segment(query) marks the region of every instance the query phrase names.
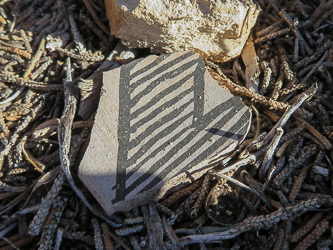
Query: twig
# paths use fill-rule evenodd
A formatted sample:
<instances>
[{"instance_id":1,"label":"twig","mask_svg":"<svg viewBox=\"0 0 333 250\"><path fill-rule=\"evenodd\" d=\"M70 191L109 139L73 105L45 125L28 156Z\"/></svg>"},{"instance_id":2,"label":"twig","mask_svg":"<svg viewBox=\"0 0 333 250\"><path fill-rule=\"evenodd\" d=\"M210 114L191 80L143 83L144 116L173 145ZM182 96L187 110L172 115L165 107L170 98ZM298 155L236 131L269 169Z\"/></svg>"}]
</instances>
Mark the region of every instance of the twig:
<instances>
[{"instance_id":1,"label":"twig","mask_svg":"<svg viewBox=\"0 0 333 250\"><path fill-rule=\"evenodd\" d=\"M122 225L114 222L104 216L98 211L92 207L83 194L77 187L71 175L70 168L69 151L71 138L71 134L72 126L77 104L76 96L72 82L72 75L70 62L70 58L67 58L67 76L64 82L65 92L65 107L58 129L58 136L61 166L70 185L75 192L90 210L93 213L97 216L103 219L110 225L114 227L118 227Z\"/></svg>"},{"instance_id":2,"label":"twig","mask_svg":"<svg viewBox=\"0 0 333 250\"><path fill-rule=\"evenodd\" d=\"M287 109L288 105L283 103L271 100L269 100L265 97L243 87L236 85L223 74L221 70L219 73L221 75L219 75L210 69L207 70L210 72L214 79L221 83L222 86L226 86L231 92L249 97L250 98L254 101L266 106L267 106L273 109L278 109L282 110Z\"/></svg>"},{"instance_id":3,"label":"twig","mask_svg":"<svg viewBox=\"0 0 333 250\"><path fill-rule=\"evenodd\" d=\"M98 250L102 250L104 249L102 240L101 229L97 219L95 218L94 217L91 221L93 226L94 231L94 235L95 249Z\"/></svg>"},{"instance_id":4,"label":"twig","mask_svg":"<svg viewBox=\"0 0 333 250\"><path fill-rule=\"evenodd\" d=\"M266 153L263 162L259 171L259 180L263 180L265 176L266 175L273 158L275 151L277 147L284 132L284 130L280 127L279 126L276 130L276 133L272 139L272 141L271 142L266 150Z\"/></svg>"},{"instance_id":5,"label":"twig","mask_svg":"<svg viewBox=\"0 0 333 250\"><path fill-rule=\"evenodd\" d=\"M202 243L219 242L226 239L231 239L235 237L243 232L254 229L258 230L258 229L271 227L277 223L282 220L286 220L295 216L298 216L304 212L313 210L317 209L327 201L324 199L315 198L303 201L298 204L294 206L290 206L285 208L281 208L278 210L265 216L251 216L242 222L237 224L233 227L225 231L207 234L195 235L187 236L179 238L179 242L181 246L198 243Z\"/></svg>"},{"instance_id":6,"label":"twig","mask_svg":"<svg viewBox=\"0 0 333 250\"><path fill-rule=\"evenodd\" d=\"M324 145L327 150L330 150L332 147L331 143L330 143L326 137L322 135L312 126L304 120L301 118L297 116L294 116L296 120L297 119L302 125L303 123L305 124L305 128L315 137Z\"/></svg>"}]
</instances>

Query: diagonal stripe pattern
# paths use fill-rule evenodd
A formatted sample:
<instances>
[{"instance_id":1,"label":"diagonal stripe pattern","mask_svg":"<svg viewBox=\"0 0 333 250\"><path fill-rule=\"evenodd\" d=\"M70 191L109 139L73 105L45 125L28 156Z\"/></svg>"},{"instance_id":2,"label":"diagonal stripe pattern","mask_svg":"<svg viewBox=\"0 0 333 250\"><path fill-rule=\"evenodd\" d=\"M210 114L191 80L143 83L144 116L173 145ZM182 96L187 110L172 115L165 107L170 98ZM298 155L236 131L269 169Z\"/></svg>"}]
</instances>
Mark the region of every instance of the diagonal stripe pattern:
<instances>
[{"instance_id":1,"label":"diagonal stripe pattern","mask_svg":"<svg viewBox=\"0 0 333 250\"><path fill-rule=\"evenodd\" d=\"M104 85L105 92L101 98L91 138L100 142L98 149L90 144L80 166L80 177L97 199L103 204L103 199L108 198L107 206L113 205L142 196L155 188L159 188L167 181L175 178L185 172L189 173L204 161L216 159L231 145L235 145L244 138L248 130L251 116L249 108L244 105L239 97L235 97L216 83L208 73L200 56L193 52L157 56L150 56L133 62L113 71L107 72L104 76L105 82L112 85ZM108 167L101 166L99 170L92 170L85 166L93 162L85 159L92 156L93 152L107 156ZM93 177L97 172L104 181L100 186L92 185ZM105 182L109 183L110 194L102 190L106 188ZM111 171L115 175L105 177ZM104 119L109 119L108 124ZM112 169L108 172L107 168Z\"/></svg>"}]
</instances>

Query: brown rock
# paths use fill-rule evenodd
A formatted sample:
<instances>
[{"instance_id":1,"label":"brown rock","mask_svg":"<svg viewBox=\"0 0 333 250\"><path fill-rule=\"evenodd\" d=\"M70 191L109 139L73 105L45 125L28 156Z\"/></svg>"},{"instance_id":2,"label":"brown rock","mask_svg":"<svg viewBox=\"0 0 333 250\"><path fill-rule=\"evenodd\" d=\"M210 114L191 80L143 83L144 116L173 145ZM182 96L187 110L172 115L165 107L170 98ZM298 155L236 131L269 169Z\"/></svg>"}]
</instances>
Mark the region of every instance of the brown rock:
<instances>
[{"instance_id":1,"label":"brown rock","mask_svg":"<svg viewBox=\"0 0 333 250\"><path fill-rule=\"evenodd\" d=\"M110 21L111 33L122 40L123 43L129 47L151 48L152 52L165 53L170 53L178 51L187 51L192 50L200 53L202 57L217 61L224 62L239 56L259 13L259 7L254 4L251 0L228 0L224 1L206 0L111 0L105 0L107 10L107 14Z\"/></svg>"},{"instance_id":2,"label":"brown rock","mask_svg":"<svg viewBox=\"0 0 333 250\"><path fill-rule=\"evenodd\" d=\"M79 168L79 177L99 202L108 214L118 211L127 211L136 206L156 200L164 196L170 189L174 191L194 181L230 152L243 140L249 129L251 113L249 108L243 104L240 98L234 96L227 90L218 85L208 72L199 54L192 52L179 52L173 54L158 56L151 56L135 61L116 69L104 73L102 92L89 144Z\"/></svg>"}]
</instances>

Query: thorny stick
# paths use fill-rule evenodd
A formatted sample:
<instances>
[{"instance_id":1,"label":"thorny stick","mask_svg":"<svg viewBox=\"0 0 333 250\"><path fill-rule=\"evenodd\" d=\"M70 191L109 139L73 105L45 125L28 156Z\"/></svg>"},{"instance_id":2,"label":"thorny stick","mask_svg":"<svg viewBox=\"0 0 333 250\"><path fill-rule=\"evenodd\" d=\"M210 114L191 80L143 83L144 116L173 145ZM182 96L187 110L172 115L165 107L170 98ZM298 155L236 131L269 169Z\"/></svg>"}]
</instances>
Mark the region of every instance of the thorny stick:
<instances>
[{"instance_id":1,"label":"thorny stick","mask_svg":"<svg viewBox=\"0 0 333 250\"><path fill-rule=\"evenodd\" d=\"M270 165L273 159L274 154L277 146L284 132L284 131L281 127L277 127L279 128L276 128L276 133L273 137L271 142L266 150L266 153L263 162L259 171L259 180L263 180L266 175Z\"/></svg>"},{"instance_id":2,"label":"thorny stick","mask_svg":"<svg viewBox=\"0 0 333 250\"><path fill-rule=\"evenodd\" d=\"M37 170L39 172L44 175L45 174L43 170L47 169L46 168L44 164L39 161L27 150L26 150L23 146L22 151L24 154L27 160L34 166L35 170Z\"/></svg>"},{"instance_id":3,"label":"thorny stick","mask_svg":"<svg viewBox=\"0 0 333 250\"><path fill-rule=\"evenodd\" d=\"M0 127L1 129L4 133L7 138L9 138L10 134L10 131L7 126L5 122L3 111L4 110L0 109Z\"/></svg>"},{"instance_id":4,"label":"thorny stick","mask_svg":"<svg viewBox=\"0 0 333 250\"><path fill-rule=\"evenodd\" d=\"M301 118L297 116L294 116L296 120L297 119L302 125L303 123L305 124L305 128L315 137L324 145L327 150L330 150L332 147L331 143L330 143L326 137L321 134L312 126L304 120Z\"/></svg>"},{"instance_id":5,"label":"thorny stick","mask_svg":"<svg viewBox=\"0 0 333 250\"><path fill-rule=\"evenodd\" d=\"M313 28L316 30L320 27L321 23L331 15L333 14L333 8L332 8L325 13L313 24Z\"/></svg>"},{"instance_id":6,"label":"thorny stick","mask_svg":"<svg viewBox=\"0 0 333 250\"><path fill-rule=\"evenodd\" d=\"M128 218L124 219L123 224L127 225L136 224L143 223L143 217L135 217L131 218Z\"/></svg>"},{"instance_id":7,"label":"thorny stick","mask_svg":"<svg viewBox=\"0 0 333 250\"><path fill-rule=\"evenodd\" d=\"M24 79L28 79L31 78L31 73L34 68L36 64L40 59L44 51L45 47L45 39L44 37L41 41L38 49L34 56L30 62L29 65L26 70L23 76Z\"/></svg>"},{"instance_id":8,"label":"thorny stick","mask_svg":"<svg viewBox=\"0 0 333 250\"><path fill-rule=\"evenodd\" d=\"M290 202L294 202L298 193L299 193L302 184L310 167L310 165L308 165L303 167L300 173L296 178L296 180L294 180L294 184L289 194L288 199Z\"/></svg>"},{"instance_id":9,"label":"thorny stick","mask_svg":"<svg viewBox=\"0 0 333 250\"><path fill-rule=\"evenodd\" d=\"M299 59L299 45L300 43L299 38L296 37L295 39L294 50L293 62L297 62Z\"/></svg>"},{"instance_id":10,"label":"thorny stick","mask_svg":"<svg viewBox=\"0 0 333 250\"><path fill-rule=\"evenodd\" d=\"M283 20L279 20L277 21L271 25L267 27L266 28L261 30L256 33L257 37L260 37L268 35L269 33L278 27L283 23Z\"/></svg>"},{"instance_id":11,"label":"thorny stick","mask_svg":"<svg viewBox=\"0 0 333 250\"><path fill-rule=\"evenodd\" d=\"M84 61L88 61L95 62L102 61L104 58L104 56L102 55L89 56L87 53L79 54L77 54L72 51L67 50L59 47L55 47L54 50L65 56L66 56L79 60Z\"/></svg>"},{"instance_id":12,"label":"thorny stick","mask_svg":"<svg viewBox=\"0 0 333 250\"><path fill-rule=\"evenodd\" d=\"M26 190L26 187L23 186L21 187L12 186L2 182L1 180L0 182L0 189L1 191L12 192L22 192Z\"/></svg>"},{"instance_id":13,"label":"thorny stick","mask_svg":"<svg viewBox=\"0 0 333 250\"><path fill-rule=\"evenodd\" d=\"M210 179L210 175L208 174L207 173L202 184L202 188L201 188L199 196L197 200L194 205L190 214L191 218L196 218L198 213L201 208L204 201L207 195L209 189Z\"/></svg>"},{"instance_id":14,"label":"thorny stick","mask_svg":"<svg viewBox=\"0 0 333 250\"><path fill-rule=\"evenodd\" d=\"M266 93L267 89L269 86L271 79L272 73L272 69L270 67L268 62L264 61L261 64L260 62L260 66L264 72L264 78L262 82L261 88L259 92L262 96L263 95Z\"/></svg>"},{"instance_id":15,"label":"thorny stick","mask_svg":"<svg viewBox=\"0 0 333 250\"><path fill-rule=\"evenodd\" d=\"M277 45L280 55L280 57L282 65L283 70L288 80L292 80L294 76L294 74L291 70L287 59L285 48L279 43Z\"/></svg>"},{"instance_id":16,"label":"thorny stick","mask_svg":"<svg viewBox=\"0 0 333 250\"><path fill-rule=\"evenodd\" d=\"M266 200L261 194L254 190L242 183L233 178L228 176L229 175L219 174L217 173L215 174L229 181L234 183L254 194L260 198L265 204L269 209L273 210L269 203Z\"/></svg>"},{"instance_id":17,"label":"thorny stick","mask_svg":"<svg viewBox=\"0 0 333 250\"><path fill-rule=\"evenodd\" d=\"M109 35L110 32L106 27L99 19L98 15L97 14L90 4L89 0L83 0L88 10L92 16L97 25L107 34Z\"/></svg>"},{"instance_id":18,"label":"thorny stick","mask_svg":"<svg viewBox=\"0 0 333 250\"><path fill-rule=\"evenodd\" d=\"M106 233L108 234L117 242L126 250L131 250L124 242L119 239L116 235L109 231Z\"/></svg>"},{"instance_id":19,"label":"thorny stick","mask_svg":"<svg viewBox=\"0 0 333 250\"><path fill-rule=\"evenodd\" d=\"M315 226L324 215L324 213L322 212L318 212L308 221L307 221L305 225L300 228L291 235L290 234L289 241L292 242L296 242L309 232L311 229L315 227Z\"/></svg>"},{"instance_id":20,"label":"thorny stick","mask_svg":"<svg viewBox=\"0 0 333 250\"><path fill-rule=\"evenodd\" d=\"M8 155L13 146L15 145L20 133L36 118L38 112L39 113L41 111L45 104L45 100L47 96L48 95L42 95L37 98L36 99L37 102L40 98L41 100L36 107L34 107L30 113L30 115L26 116L22 123L17 127L9 142L5 147L0 153L0 170L4 161L4 157Z\"/></svg>"},{"instance_id":21,"label":"thorny stick","mask_svg":"<svg viewBox=\"0 0 333 250\"><path fill-rule=\"evenodd\" d=\"M283 83L284 75L282 67L281 68L279 74L279 76L275 84L275 86L273 92L271 96L272 96L272 100L277 100L280 94L279 93L282 87Z\"/></svg>"},{"instance_id":22,"label":"thorny stick","mask_svg":"<svg viewBox=\"0 0 333 250\"><path fill-rule=\"evenodd\" d=\"M300 126L293 130L285 134L281 139L280 143L286 142L287 141L293 138L294 138L304 130L305 126L305 124L301 124Z\"/></svg>"},{"instance_id":23,"label":"thorny stick","mask_svg":"<svg viewBox=\"0 0 333 250\"><path fill-rule=\"evenodd\" d=\"M295 250L299 250L306 249L312 245L315 241L317 241L320 236L328 229L329 229L329 221L325 219L324 220L317 224L313 232L311 233L300 242L295 249Z\"/></svg>"},{"instance_id":24,"label":"thorny stick","mask_svg":"<svg viewBox=\"0 0 333 250\"><path fill-rule=\"evenodd\" d=\"M170 225L174 225L174 224L178 218L182 216L185 213L189 214L191 209L190 208L191 206L195 201L198 198L200 190L198 188L183 201L179 206L176 211L172 214L168 220L168 224Z\"/></svg>"},{"instance_id":25,"label":"thorny stick","mask_svg":"<svg viewBox=\"0 0 333 250\"><path fill-rule=\"evenodd\" d=\"M30 80L25 79L17 76L7 75L9 74L4 74L0 73L0 80L11 83L16 84L20 86L23 86L31 88L36 90L43 91L59 91L63 89L63 86L62 86L58 84L47 84Z\"/></svg>"},{"instance_id":26,"label":"thorny stick","mask_svg":"<svg viewBox=\"0 0 333 250\"><path fill-rule=\"evenodd\" d=\"M317 59L327 50L333 45L333 42L332 42L328 39L323 46L322 46L312 55L304 58L300 61L295 64L295 67L298 69L303 66L305 66L311 62Z\"/></svg>"},{"instance_id":27,"label":"thorny stick","mask_svg":"<svg viewBox=\"0 0 333 250\"><path fill-rule=\"evenodd\" d=\"M134 233L142 231L144 228L145 227L141 224L136 225L131 227L126 227L119 229L115 230L116 235L123 236L124 236Z\"/></svg>"},{"instance_id":28,"label":"thorny stick","mask_svg":"<svg viewBox=\"0 0 333 250\"><path fill-rule=\"evenodd\" d=\"M301 84L307 81L312 74L313 74L326 58L328 56L329 52L327 50L324 55L322 57L310 71L301 81L299 84Z\"/></svg>"},{"instance_id":29,"label":"thorny stick","mask_svg":"<svg viewBox=\"0 0 333 250\"><path fill-rule=\"evenodd\" d=\"M78 48L79 53L85 52L86 50L83 40L77 28L77 26L75 22L74 17L72 12L70 12L68 16L69 22L71 27L71 31L74 39L74 41L76 44L77 50Z\"/></svg>"},{"instance_id":30,"label":"thorny stick","mask_svg":"<svg viewBox=\"0 0 333 250\"><path fill-rule=\"evenodd\" d=\"M193 193L193 192L196 188L202 184L202 180L198 180L193 183L185 188L173 193L173 194L168 197L163 201L162 200L161 204L167 207L174 203L176 201L189 194Z\"/></svg>"},{"instance_id":31,"label":"thorny stick","mask_svg":"<svg viewBox=\"0 0 333 250\"><path fill-rule=\"evenodd\" d=\"M285 152L285 151L290 144L295 142L296 138L292 138L292 139L285 141L279 148L276 152L275 156L279 158L282 157ZM281 141L280 142L281 144Z\"/></svg>"},{"instance_id":32,"label":"thorny stick","mask_svg":"<svg viewBox=\"0 0 333 250\"><path fill-rule=\"evenodd\" d=\"M280 250L283 243L283 241L285 237L285 233L284 226L285 228L285 223L281 223L279 227L279 228L276 238L273 250Z\"/></svg>"},{"instance_id":33,"label":"thorny stick","mask_svg":"<svg viewBox=\"0 0 333 250\"><path fill-rule=\"evenodd\" d=\"M103 32L103 31L100 30L91 19L86 16L81 12L80 11L79 20L85 23L106 45L109 45L110 43L108 37L105 36Z\"/></svg>"},{"instance_id":34,"label":"thorny stick","mask_svg":"<svg viewBox=\"0 0 333 250\"><path fill-rule=\"evenodd\" d=\"M315 198L303 201L298 204L294 206L290 206L285 208L281 208L276 211L266 215L255 216L251 216L246 219L242 222L237 224L233 227L225 231L207 234L186 236L179 238L179 242L182 247L189 244L200 243L218 242L225 239L231 239L235 237L243 232L254 229L268 228L282 220L286 220L295 216L298 216L303 213L307 211L316 210L328 201L324 199ZM329 203L333 202L330 199Z\"/></svg>"},{"instance_id":35,"label":"thorny stick","mask_svg":"<svg viewBox=\"0 0 333 250\"><path fill-rule=\"evenodd\" d=\"M277 31L273 33L271 33L262 37L258 38L254 40L254 43L257 44L264 42L268 40L271 40L277 38L277 37L285 35L291 32L293 30L290 28L284 28L286 29L282 29Z\"/></svg>"},{"instance_id":36,"label":"thorny stick","mask_svg":"<svg viewBox=\"0 0 333 250\"><path fill-rule=\"evenodd\" d=\"M269 100L265 97L243 87L236 85L223 74L221 70L219 73L221 75L219 75L209 68L208 71L210 72L214 79L218 81L222 86L226 86L230 91L237 94L244 95L250 98L254 101L269 107L273 109L278 109L282 110L287 109L288 105L283 103L271 100Z\"/></svg>"},{"instance_id":37,"label":"thorny stick","mask_svg":"<svg viewBox=\"0 0 333 250\"><path fill-rule=\"evenodd\" d=\"M70 58L67 58L66 64L67 66L67 76L64 82L65 92L65 107L58 129L58 136L61 167L65 174L68 181L72 188L90 210L97 216L103 219L110 225L114 227L118 227L122 224L117 224L112 221L104 216L98 211L90 205L81 191L77 188L71 175L70 169L69 154L68 156L71 138L71 133L74 115L75 115L77 101L74 87L72 81L72 76Z\"/></svg>"},{"instance_id":38,"label":"thorny stick","mask_svg":"<svg viewBox=\"0 0 333 250\"><path fill-rule=\"evenodd\" d=\"M321 2L319 6L312 14L309 19L310 21L314 22L321 14L325 9L330 8L330 5L331 7L333 1L332 0L328 0L327 2L325 1Z\"/></svg>"},{"instance_id":39,"label":"thorny stick","mask_svg":"<svg viewBox=\"0 0 333 250\"><path fill-rule=\"evenodd\" d=\"M13 244L15 247L19 247L24 246L28 244L34 240L36 238L32 237L26 237L26 238L13 242ZM0 250L11 250L14 248L11 245L9 246L1 247ZM5 237L1 238L4 239L4 238Z\"/></svg>"},{"instance_id":40,"label":"thorny stick","mask_svg":"<svg viewBox=\"0 0 333 250\"><path fill-rule=\"evenodd\" d=\"M276 124L265 137L258 145L261 145L257 147L259 147L262 145L264 145L273 138L277 128L282 127L284 126L292 114L301 106L303 102L313 96L314 94L317 90L317 85L314 85L306 91L300 95L298 97L296 102L292 105L288 107L288 108L280 119Z\"/></svg>"},{"instance_id":41,"label":"thorny stick","mask_svg":"<svg viewBox=\"0 0 333 250\"><path fill-rule=\"evenodd\" d=\"M40 230L49 212L50 207L51 207L59 193L62 188L63 182L65 181L65 177L63 172L61 170L60 172L55 180L53 185L51 189L49 191L45 198L42 199L39 210L38 210L29 226L29 230L28 233L32 236L40 235L39 234Z\"/></svg>"},{"instance_id":42,"label":"thorny stick","mask_svg":"<svg viewBox=\"0 0 333 250\"><path fill-rule=\"evenodd\" d=\"M32 53L32 49L30 45L30 42L29 42L27 37L25 31L21 29L20 32L20 33L22 37L26 48L28 52L28 53Z\"/></svg>"},{"instance_id":43,"label":"thorny stick","mask_svg":"<svg viewBox=\"0 0 333 250\"><path fill-rule=\"evenodd\" d=\"M296 39L300 44L303 48L303 45L306 51L309 55L313 53L313 51L311 50L302 36L298 28L298 25L295 25L295 24L291 18L287 13L285 10L280 10L278 14L283 18L292 29L292 30L296 37Z\"/></svg>"},{"instance_id":44,"label":"thorny stick","mask_svg":"<svg viewBox=\"0 0 333 250\"><path fill-rule=\"evenodd\" d=\"M289 160L289 164L284 167L274 180L274 185L278 188L280 188L282 184L289 176L294 170L305 164L306 160L307 161L313 156L317 154L317 147L315 144L311 144L304 147L303 147L298 158L297 159L293 158L295 157L294 155L290 155ZM304 140L302 142L302 140L296 145L295 150L295 154L297 154L299 149L302 145Z\"/></svg>"},{"instance_id":45,"label":"thorny stick","mask_svg":"<svg viewBox=\"0 0 333 250\"><path fill-rule=\"evenodd\" d=\"M260 132L260 116L258 111L252 104L251 106L256 116L256 130L254 138L257 138L259 136Z\"/></svg>"},{"instance_id":46,"label":"thorny stick","mask_svg":"<svg viewBox=\"0 0 333 250\"><path fill-rule=\"evenodd\" d=\"M113 249L113 244L110 239L108 234L109 230L107 224L105 223L101 223L101 227L103 232L102 237L103 235L105 249L108 250L113 250L114 248Z\"/></svg>"},{"instance_id":47,"label":"thorny stick","mask_svg":"<svg viewBox=\"0 0 333 250\"><path fill-rule=\"evenodd\" d=\"M54 206L53 207L49 215L45 225L43 228L42 234L40 239L39 250L45 250L50 249L53 244L54 236L60 220L62 214L67 204L68 199L58 196L52 206Z\"/></svg>"},{"instance_id":48,"label":"thorny stick","mask_svg":"<svg viewBox=\"0 0 333 250\"><path fill-rule=\"evenodd\" d=\"M93 246L94 244L94 238L86 233L87 232L77 231L73 232L69 230L65 230L63 234L63 238L71 239L75 240L79 240L82 241L88 245Z\"/></svg>"},{"instance_id":49,"label":"thorny stick","mask_svg":"<svg viewBox=\"0 0 333 250\"><path fill-rule=\"evenodd\" d=\"M26 51L24 51L20 49L7 46L1 45L0 44L0 49L8 52L16 54L20 56L22 56L28 59L32 58L31 57L31 54Z\"/></svg>"},{"instance_id":50,"label":"thorny stick","mask_svg":"<svg viewBox=\"0 0 333 250\"><path fill-rule=\"evenodd\" d=\"M289 219L285 221L285 240L284 240L282 245L282 249L289 249L289 241L287 239L291 233L292 227L292 222L294 218L289 218Z\"/></svg>"},{"instance_id":51,"label":"thorny stick","mask_svg":"<svg viewBox=\"0 0 333 250\"><path fill-rule=\"evenodd\" d=\"M93 226L94 232L94 237L95 249L98 250L102 250L104 249L102 239L101 229L98 221L96 218L93 218L91 221Z\"/></svg>"}]
</instances>

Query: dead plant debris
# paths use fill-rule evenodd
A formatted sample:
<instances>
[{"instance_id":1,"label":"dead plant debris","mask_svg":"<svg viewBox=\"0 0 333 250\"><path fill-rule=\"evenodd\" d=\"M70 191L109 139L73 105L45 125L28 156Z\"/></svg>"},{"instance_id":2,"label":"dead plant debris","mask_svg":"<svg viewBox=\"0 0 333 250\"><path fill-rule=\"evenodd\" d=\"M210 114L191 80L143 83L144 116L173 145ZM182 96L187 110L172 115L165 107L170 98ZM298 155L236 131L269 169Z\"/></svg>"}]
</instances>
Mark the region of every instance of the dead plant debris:
<instances>
[{"instance_id":1,"label":"dead plant debris","mask_svg":"<svg viewBox=\"0 0 333 250\"><path fill-rule=\"evenodd\" d=\"M90 77L98 68L105 69L125 63L130 59L146 55L147 51L129 50L122 46L109 33L103 0L66 1L60 0L1 0L0 5L0 193L0 249L237 249L304 249L315 246L319 249L327 249L333 245L332 231L333 185L333 153L332 149L333 129L333 80L331 70L333 66L333 1L293 0L278 1L257 0L262 10L253 32L254 49L259 59L259 87L257 91L247 88L246 66L240 58L222 64L206 62L210 72L217 81L236 95L240 95L254 109L250 134L238 149L200 180L160 201L135 208L130 212L118 213L109 217L105 215L77 178L76 171L88 139L93 116L89 120L74 114L77 107L93 88ZM114 57L109 63L105 58L113 53Z\"/></svg>"}]
</instances>

